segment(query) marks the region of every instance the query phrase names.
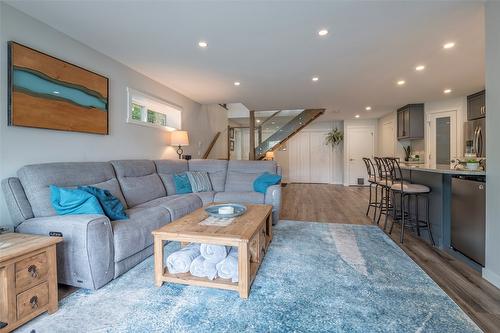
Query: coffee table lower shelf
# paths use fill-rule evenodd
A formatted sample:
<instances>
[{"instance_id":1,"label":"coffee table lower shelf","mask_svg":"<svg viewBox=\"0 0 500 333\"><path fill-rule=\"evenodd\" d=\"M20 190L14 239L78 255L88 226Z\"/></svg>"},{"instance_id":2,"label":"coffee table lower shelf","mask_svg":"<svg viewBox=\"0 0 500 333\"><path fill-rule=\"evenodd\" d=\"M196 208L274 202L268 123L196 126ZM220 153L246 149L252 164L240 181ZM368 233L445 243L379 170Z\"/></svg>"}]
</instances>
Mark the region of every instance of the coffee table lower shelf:
<instances>
[{"instance_id":1,"label":"coffee table lower shelf","mask_svg":"<svg viewBox=\"0 0 500 333\"><path fill-rule=\"evenodd\" d=\"M254 280L259 268L272 240L272 205L248 205L246 214L239 217L228 226L207 226L199 224L208 216L202 208L154 231L153 230L154 241L155 283L157 287L161 287L164 282L191 285L237 291L241 298L248 298L250 287ZM193 276L189 273L177 274L170 274L165 266L164 257L164 242L176 241L184 244L189 242L230 246L238 248L238 282L234 283L228 279L217 278L213 280Z\"/></svg>"}]
</instances>

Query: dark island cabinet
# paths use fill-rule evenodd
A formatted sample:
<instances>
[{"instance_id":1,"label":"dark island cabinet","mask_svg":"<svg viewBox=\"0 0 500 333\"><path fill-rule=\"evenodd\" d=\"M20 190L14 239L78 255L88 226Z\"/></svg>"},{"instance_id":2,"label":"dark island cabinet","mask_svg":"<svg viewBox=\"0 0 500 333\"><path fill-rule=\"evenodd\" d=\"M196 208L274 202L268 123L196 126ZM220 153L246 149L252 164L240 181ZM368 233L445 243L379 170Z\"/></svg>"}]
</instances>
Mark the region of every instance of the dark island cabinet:
<instances>
[{"instance_id":1,"label":"dark island cabinet","mask_svg":"<svg viewBox=\"0 0 500 333\"><path fill-rule=\"evenodd\" d=\"M474 94L467 97L467 116L468 120L473 120L485 117L486 115L485 91L485 90Z\"/></svg>"},{"instance_id":2,"label":"dark island cabinet","mask_svg":"<svg viewBox=\"0 0 500 333\"><path fill-rule=\"evenodd\" d=\"M424 104L409 104L402 107L397 110L397 134L398 140L405 139L424 139Z\"/></svg>"}]
</instances>

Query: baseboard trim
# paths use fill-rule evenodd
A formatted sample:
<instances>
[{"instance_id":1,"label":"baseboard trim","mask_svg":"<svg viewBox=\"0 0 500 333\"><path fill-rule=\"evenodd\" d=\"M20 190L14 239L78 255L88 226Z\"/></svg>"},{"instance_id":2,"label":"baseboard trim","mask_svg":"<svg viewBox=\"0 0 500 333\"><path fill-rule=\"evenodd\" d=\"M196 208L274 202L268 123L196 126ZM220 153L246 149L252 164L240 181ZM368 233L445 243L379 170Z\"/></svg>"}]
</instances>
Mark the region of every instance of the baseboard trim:
<instances>
[{"instance_id":1,"label":"baseboard trim","mask_svg":"<svg viewBox=\"0 0 500 333\"><path fill-rule=\"evenodd\" d=\"M483 278L485 279L497 287L500 288L500 275L488 269L489 268L484 268L482 274Z\"/></svg>"}]
</instances>

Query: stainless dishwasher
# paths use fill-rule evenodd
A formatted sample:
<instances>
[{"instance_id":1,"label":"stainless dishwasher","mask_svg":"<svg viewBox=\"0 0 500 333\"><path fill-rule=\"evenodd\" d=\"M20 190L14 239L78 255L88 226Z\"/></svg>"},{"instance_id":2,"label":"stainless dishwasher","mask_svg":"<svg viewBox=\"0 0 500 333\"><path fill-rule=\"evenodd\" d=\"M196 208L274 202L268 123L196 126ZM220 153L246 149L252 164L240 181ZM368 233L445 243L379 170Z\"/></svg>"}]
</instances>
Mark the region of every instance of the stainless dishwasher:
<instances>
[{"instance_id":1,"label":"stainless dishwasher","mask_svg":"<svg viewBox=\"0 0 500 333\"><path fill-rule=\"evenodd\" d=\"M451 203L452 207L451 220L451 247L484 267L485 257L485 209L486 189L485 176L465 176L457 175L452 177L452 194Z\"/></svg>"}]
</instances>

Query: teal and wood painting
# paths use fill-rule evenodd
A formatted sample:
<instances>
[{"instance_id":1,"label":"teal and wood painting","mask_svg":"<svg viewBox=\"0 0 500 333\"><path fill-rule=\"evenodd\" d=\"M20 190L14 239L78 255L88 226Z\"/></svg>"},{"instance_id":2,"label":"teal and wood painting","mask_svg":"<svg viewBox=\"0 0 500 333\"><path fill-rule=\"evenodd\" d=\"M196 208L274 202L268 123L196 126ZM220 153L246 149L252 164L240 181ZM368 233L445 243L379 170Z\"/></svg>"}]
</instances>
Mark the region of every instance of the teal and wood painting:
<instances>
[{"instance_id":1,"label":"teal and wood painting","mask_svg":"<svg viewBox=\"0 0 500 333\"><path fill-rule=\"evenodd\" d=\"M102 76L32 49L14 42L9 42L9 49L10 100L9 109L9 125L101 134L108 134L108 79Z\"/></svg>"}]
</instances>

